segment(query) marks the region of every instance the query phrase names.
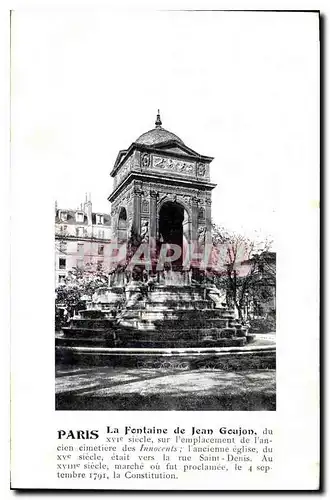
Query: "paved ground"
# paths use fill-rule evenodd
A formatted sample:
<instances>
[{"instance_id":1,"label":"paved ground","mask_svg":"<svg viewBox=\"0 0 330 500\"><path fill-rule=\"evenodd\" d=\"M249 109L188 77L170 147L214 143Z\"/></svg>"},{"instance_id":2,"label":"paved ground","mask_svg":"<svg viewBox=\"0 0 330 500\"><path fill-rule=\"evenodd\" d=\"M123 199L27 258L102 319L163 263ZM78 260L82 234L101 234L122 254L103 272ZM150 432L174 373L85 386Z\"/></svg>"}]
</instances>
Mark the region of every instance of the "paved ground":
<instances>
[{"instance_id":1,"label":"paved ground","mask_svg":"<svg viewBox=\"0 0 330 500\"><path fill-rule=\"evenodd\" d=\"M272 346L276 345L276 334L272 332L271 333L259 334L254 334L255 336L254 340L253 340L247 345L251 346L255 346L264 345L264 346L268 345Z\"/></svg>"},{"instance_id":2,"label":"paved ground","mask_svg":"<svg viewBox=\"0 0 330 500\"><path fill-rule=\"evenodd\" d=\"M168 370L152 368L145 369L137 368L90 367L80 367L58 366L56 382L56 409L63 410L275 410L275 370L250 370L231 372L217 369L181 370L176 369Z\"/></svg>"},{"instance_id":3,"label":"paved ground","mask_svg":"<svg viewBox=\"0 0 330 500\"><path fill-rule=\"evenodd\" d=\"M71 366L58 364L56 370L56 409L61 410L218 410L234 410L238 411L257 410L276 410L275 381L275 369L256 369L232 370L210 369L203 368L181 370L177 368L143 368L100 366ZM275 334L271 333L257 336L248 346L275 346Z\"/></svg>"}]
</instances>

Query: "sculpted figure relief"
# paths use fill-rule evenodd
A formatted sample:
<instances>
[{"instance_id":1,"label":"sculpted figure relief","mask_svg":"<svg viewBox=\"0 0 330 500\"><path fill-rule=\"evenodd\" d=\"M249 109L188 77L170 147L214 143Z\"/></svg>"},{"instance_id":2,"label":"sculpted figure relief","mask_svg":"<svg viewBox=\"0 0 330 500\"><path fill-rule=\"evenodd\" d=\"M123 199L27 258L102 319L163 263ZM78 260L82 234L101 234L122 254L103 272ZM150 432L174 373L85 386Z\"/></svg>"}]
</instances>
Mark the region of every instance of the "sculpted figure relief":
<instances>
[{"instance_id":1,"label":"sculpted figure relief","mask_svg":"<svg viewBox=\"0 0 330 500\"><path fill-rule=\"evenodd\" d=\"M206 227L200 227L198 230L198 234L197 239L198 237L198 243L201 244L205 243L206 231Z\"/></svg>"},{"instance_id":2,"label":"sculpted figure relief","mask_svg":"<svg viewBox=\"0 0 330 500\"><path fill-rule=\"evenodd\" d=\"M149 240L149 222L147 221L143 221L141 227L141 242L148 242Z\"/></svg>"},{"instance_id":3,"label":"sculpted figure relief","mask_svg":"<svg viewBox=\"0 0 330 500\"><path fill-rule=\"evenodd\" d=\"M144 213L148 213L149 211L149 202L147 200L143 200L142 205L142 212Z\"/></svg>"},{"instance_id":4,"label":"sculpted figure relief","mask_svg":"<svg viewBox=\"0 0 330 500\"><path fill-rule=\"evenodd\" d=\"M206 171L206 168L204 164L203 163L199 163L198 168L198 173L200 176L204 176Z\"/></svg>"},{"instance_id":5,"label":"sculpted figure relief","mask_svg":"<svg viewBox=\"0 0 330 500\"><path fill-rule=\"evenodd\" d=\"M121 181L129 172L131 168L132 162L132 157L129 157L125 164L121 166L121 167L116 177L116 185L118 185Z\"/></svg>"},{"instance_id":6,"label":"sculpted figure relief","mask_svg":"<svg viewBox=\"0 0 330 500\"><path fill-rule=\"evenodd\" d=\"M175 160L171 158L165 158L157 156L153 156L153 167L157 168L166 169L173 171L180 172L178 173L183 173L185 172L189 174L193 174L194 168L194 163L182 161L180 160Z\"/></svg>"},{"instance_id":7,"label":"sculpted figure relief","mask_svg":"<svg viewBox=\"0 0 330 500\"><path fill-rule=\"evenodd\" d=\"M207 289L207 293L208 297L212 300L216 309L219 309L225 306L225 298L223 292L220 291L214 284L210 284Z\"/></svg>"},{"instance_id":8,"label":"sculpted figure relief","mask_svg":"<svg viewBox=\"0 0 330 500\"><path fill-rule=\"evenodd\" d=\"M141 162L143 167L147 168L148 166L149 168L150 162L150 155L148 153L144 153L142 156Z\"/></svg>"},{"instance_id":9,"label":"sculpted figure relief","mask_svg":"<svg viewBox=\"0 0 330 500\"><path fill-rule=\"evenodd\" d=\"M201 207L198 212L198 219L203 220L205 219L205 211L203 207Z\"/></svg>"}]
</instances>

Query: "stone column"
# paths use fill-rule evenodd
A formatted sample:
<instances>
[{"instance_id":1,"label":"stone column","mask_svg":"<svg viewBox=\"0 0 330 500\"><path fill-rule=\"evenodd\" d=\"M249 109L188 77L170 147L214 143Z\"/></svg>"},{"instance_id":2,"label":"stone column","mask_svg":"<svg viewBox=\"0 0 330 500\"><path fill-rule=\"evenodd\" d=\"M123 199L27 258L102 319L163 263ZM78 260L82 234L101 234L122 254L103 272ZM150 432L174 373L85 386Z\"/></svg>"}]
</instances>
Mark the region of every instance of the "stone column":
<instances>
[{"instance_id":1,"label":"stone column","mask_svg":"<svg viewBox=\"0 0 330 500\"><path fill-rule=\"evenodd\" d=\"M141 228L141 198L143 194L143 192L139 187L135 187L134 190L134 200L133 205L134 209L133 216L133 226L136 231L137 234L140 234Z\"/></svg>"},{"instance_id":2,"label":"stone column","mask_svg":"<svg viewBox=\"0 0 330 500\"><path fill-rule=\"evenodd\" d=\"M149 222L150 230L150 239L151 241L155 241L157 236L157 204L158 192L151 189L150 194L150 224Z\"/></svg>"},{"instance_id":3,"label":"stone column","mask_svg":"<svg viewBox=\"0 0 330 500\"><path fill-rule=\"evenodd\" d=\"M192 197L191 202L192 200L192 205L191 224L191 240L194 244L197 240L198 230L198 198L196 197Z\"/></svg>"},{"instance_id":4,"label":"stone column","mask_svg":"<svg viewBox=\"0 0 330 500\"><path fill-rule=\"evenodd\" d=\"M159 194L156 190L150 190L150 194L149 217L149 241L150 253L153 264L153 269L155 272L157 260L157 247L156 243L157 235L157 202ZM159 275L158 278L159 281Z\"/></svg>"},{"instance_id":5,"label":"stone column","mask_svg":"<svg viewBox=\"0 0 330 500\"><path fill-rule=\"evenodd\" d=\"M205 246L204 261L206 266L208 266L209 259L210 257L210 253L212 242L212 229L211 208L211 198L207 198L206 200L205 209L205 225L206 229L205 238Z\"/></svg>"},{"instance_id":6,"label":"stone column","mask_svg":"<svg viewBox=\"0 0 330 500\"><path fill-rule=\"evenodd\" d=\"M210 197L205 200L205 223L206 231L205 242L209 244L212 242L212 225L211 210L211 206L212 202Z\"/></svg>"},{"instance_id":7,"label":"stone column","mask_svg":"<svg viewBox=\"0 0 330 500\"><path fill-rule=\"evenodd\" d=\"M184 213L184 219L183 223L184 225L183 237L186 243L183 248L184 248L184 258L183 263L185 268L189 268L191 257L191 243L192 239L191 232L191 209L189 206L188 210L185 206Z\"/></svg>"}]
</instances>

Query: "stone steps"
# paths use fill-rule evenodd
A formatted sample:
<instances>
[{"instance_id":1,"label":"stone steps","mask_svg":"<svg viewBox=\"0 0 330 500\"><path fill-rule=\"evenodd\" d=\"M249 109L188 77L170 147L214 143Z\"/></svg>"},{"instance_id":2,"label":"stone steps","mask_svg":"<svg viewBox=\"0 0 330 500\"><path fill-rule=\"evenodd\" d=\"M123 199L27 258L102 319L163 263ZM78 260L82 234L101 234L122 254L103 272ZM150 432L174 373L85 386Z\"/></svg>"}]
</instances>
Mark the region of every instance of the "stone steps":
<instances>
[{"instance_id":1,"label":"stone steps","mask_svg":"<svg viewBox=\"0 0 330 500\"><path fill-rule=\"evenodd\" d=\"M89 318L75 318L70 320L70 326L77 328L107 328L115 326L116 322L116 319L100 318L95 319Z\"/></svg>"},{"instance_id":2,"label":"stone steps","mask_svg":"<svg viewBox=\"0 0 330 500\"><path fill-rule=\"evenodd\" d=\"M114 332L116 328L100 328L92 327L86 328L70 326L68 327L63 327L62 329L64 334L79 336L83 336L87 335L91 337L92 338L94 338L96 334L102 334L106 335L110 332Z\"/></svg>"},{"instance_id":3,"label":"stone steps","mask_svg":"<svg viewBox=\"0 0 330 500\"><path fill-rule=\"evenodd\" d=\"M90 309L80 310L79 313L82 319L95 319L99 318L100 319L104 319L105 315L108 314L114 314L114 311L102 309L94 308L96 309ZM74 318L76 319L80 319L80 318Z\"/></svg>"},{"instance_id":4,"label":"stone steps","mask_svg":"<svg viewBox=\"0 0 330 500\"><path fill-rule=\"evenodd\" d=\"M181 337L177 338L161 338L157 336L151 337L144 337L136 339L125 336L124 344L126 348L133 347L148 348L170 347L168 348L181 347L190 347L193 341L195 347L207 347L205 346L214 347L245 346L246 342L246 338L219 339L212 341L195 338L191 336L186 338ZM121 340L118 338L117 346L121 346Z\"/></svg>"},{"instance_id":5,"label":"stone steps","mask_svg":"<svg viewBox=\"0 0 330 500\"><path fill-rule=\"evenodd\" d=\"M234 320L234 312L223 309L202 310L192 309L191 310L185 309L163 308L156 307L152 308L144 308L126 309L118 316L123 317L128 317L133 316L137 318L146 317L150 318L154 317L155 318L174 319L180 321L188 320L189 321L196 320L202 317L206 319L227 319Z\"/></svg>"},{"instance_id":6,"label":"stone steps","mask_svg":"<svg viewBox=\"0 0 330 500\"><path fill-rule=\"evenodd\" d=\"M198 339L216 340L222 338L226 338L241 337L242 334L234 328L213 329L203 328L195 328L183 327L176 329L169 329L165 327L158 329L152 328L154 329L139 328L135 325L130 326L125 324L117 331L118 338L120 339L124 337L139 340L146 336L147 338L152 337L156 337L160 339L166 338L177 339L191 338Z\"/></svg>"},{"instance_id":7,"label":"stone steps","mask_svg":"<svg viewBox=\"0 0 330 500\"><path fill-rule=\"evenodd\" d=\"M68 336L56 339L56 347L90 347L94 346L105 347L116 347L116 340L113 335L98 337L97 336L87 337L81 336L77 337L70 335L72 336Z\"/></svg>"},{"instance_id":8,"label":"stone steps","mask_svg":"<svg viewBox=\"0 0 330 500\"><path fill-rule=\"evenodd\" d=\"M94 309L86 309L80 312L81 317L73 318L67 326L63 328L64 336L56 341L61 345L69 345L77 347L84 345L90 346L94 343L100 346L141 347L203 347L207 346L216 347L242 345L246 344L246 335L234 318L234 311L226 308L215 308L215 303L206 296L205 290L197 285L186 286L166 285L157 285L151 290L137 283L131 283L126 289L127 300L123 309L118 309L118 301L111 303L113 299L123 298L124 294L117 291L114 295L108 290L98 294L97 301ZM109 297L109 304L104 300Z\"/></svg>"}]
</instances>

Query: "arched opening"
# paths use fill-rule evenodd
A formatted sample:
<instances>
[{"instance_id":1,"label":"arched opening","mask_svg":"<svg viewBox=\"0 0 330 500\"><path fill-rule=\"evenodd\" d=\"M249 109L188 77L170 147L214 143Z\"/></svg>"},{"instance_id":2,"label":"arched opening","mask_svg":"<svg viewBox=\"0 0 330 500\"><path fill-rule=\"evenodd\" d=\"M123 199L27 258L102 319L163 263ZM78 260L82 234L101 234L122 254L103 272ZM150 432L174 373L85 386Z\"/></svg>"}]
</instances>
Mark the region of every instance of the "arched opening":
<instances>
[{"instance_id":1,"label":"arched opening","mask_svg":"<svg viewBox=\"0 0 330 500\"><path fill-rule=\"evenodd\" d=\"M182 266L183 242L183 223L185 219L185 210L183 206L175 202L168 201L163 204L159 213L159 239L160 243L165 243L178 245L181 249L181 257L172 263L172 267Z\"/></svg>"},{"instance_id":2,"label":"arched opening","mask_svg":"<svg viewBox=\"0 0 330 500\"><path fill-rule=\"evenodd\" d=\"M126 241L127 239L127 212L125 208L121 207L118 220L118 228L117 226L118 240L121 241Z\"/></svg>"}]
</instances>

